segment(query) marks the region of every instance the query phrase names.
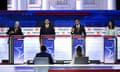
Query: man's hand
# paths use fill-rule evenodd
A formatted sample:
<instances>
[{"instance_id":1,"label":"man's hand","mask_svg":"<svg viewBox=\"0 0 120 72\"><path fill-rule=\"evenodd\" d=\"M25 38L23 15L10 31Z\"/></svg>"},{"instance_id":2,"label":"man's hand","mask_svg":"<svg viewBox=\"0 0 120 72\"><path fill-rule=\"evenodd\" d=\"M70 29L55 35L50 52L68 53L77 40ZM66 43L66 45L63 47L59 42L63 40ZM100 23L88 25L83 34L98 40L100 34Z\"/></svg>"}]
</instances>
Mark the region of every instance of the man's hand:
<instances>
[{"instance_id":1,"label":"man's hand","mask_svg":"<svg viewBox=\"0 0 120 72\"><path fill-rule=\"evenodd\" d=\"M13 31L12 31L8 34L13 34L15 32Z\"/></svg>"},{"instance_id":2,"label":"man's hand","mask_svg":"<svg viewBox=\"0 0 120 72\"><path fill-rule=\"evenodd\" d=\"M71 31L73 34L75 29L73 28L72 28Z\"/></svg>"}]
</instances>

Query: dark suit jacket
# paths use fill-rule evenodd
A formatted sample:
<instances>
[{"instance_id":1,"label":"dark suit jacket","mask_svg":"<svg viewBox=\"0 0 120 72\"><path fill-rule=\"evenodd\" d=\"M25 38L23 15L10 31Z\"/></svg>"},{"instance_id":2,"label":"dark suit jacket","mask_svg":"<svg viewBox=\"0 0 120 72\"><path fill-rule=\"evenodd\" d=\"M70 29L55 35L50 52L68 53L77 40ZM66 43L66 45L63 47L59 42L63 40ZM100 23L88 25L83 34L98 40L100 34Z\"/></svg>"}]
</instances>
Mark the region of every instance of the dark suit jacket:
<instances>
[{"instance_id":1,"label":"dark suit jacket","mask_svg":"<svg viewBox=\"0 0 120 72\"><path fill-rule=\"evenodd\" d=\"M71 34L82 35L83 32L84 36L86 36L86 32L84 27L82 26L81 25L79 31L77 31L77 29L75 25L72 27L75 29L74 33Z\"/></svg>"},{"instance_id":2,"label":"dark suit jacket","mask_svg":"<svg viewBox=\"0 0 120 72\"><path fill-rule=\"evenodd\" d=\"M18 29L15 34L15 28L14 27L10 27L8 31L5 33L10 36L13 35L23 35L22 31L20 27L18 27ZM14 33L10 34L9 34L12 30Z\"/></svg>"},{"instance_id":3,"label":"dark suit jacket","mask_svg":"<svg viewBox=\"0 0 120 72\"><path fill-rule=\"evenodd\" d=\"M15 32L15 29L14 27L10 27L8 31L7 30L6 34L9 35L8 44L10 43L10 36L13 35L23 35L21 28L19 27L17 31L16 32L17 33L8 34L12 31Z\"/></svg>"},{"instance_id":4,"label":"dark suit jacket","mask_svg":"<svg viewBox=\"0 0 120 72\"><path fill-rule=\"evenodd\" d=\"M49 24L49 28L47 29L45 28L45 24L43 24L42 26L41 24L40 35L55 35L54 25L53 24Z\"/></svg>"},{"instance_id":5,"label":"dark suit jacket","mask_svg":"<svg viewBox=\"0 0 120 72\"><path fill-rule=\"evenodd\" d=\"M38 53L37 52L36 57L48 57L49 61L49 64L53 64L53 60L50 54L45 52L40 52L42 53Z\"/></svg>"}]
</instances>

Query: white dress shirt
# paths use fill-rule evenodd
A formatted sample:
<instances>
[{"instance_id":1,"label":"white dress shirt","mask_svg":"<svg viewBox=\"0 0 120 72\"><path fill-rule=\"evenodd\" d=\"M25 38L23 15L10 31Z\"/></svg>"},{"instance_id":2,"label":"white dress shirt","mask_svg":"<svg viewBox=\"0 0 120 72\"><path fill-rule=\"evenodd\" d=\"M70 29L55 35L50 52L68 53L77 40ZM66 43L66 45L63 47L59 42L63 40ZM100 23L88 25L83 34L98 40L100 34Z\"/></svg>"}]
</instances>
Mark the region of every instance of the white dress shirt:
<instances>
[{"instance_id":1,"label":"white dress shirt","mask_svg":"<svg viewBox=\"0 0 120 72\"><path fill-rule=\"evenodd\" d=\"M77 27L75 28L80 28L80 24L79 24L75 26Z\"/></svg>"},{"instance_id":2,"label":"white dress shirt","mask_svg":"<svg viewBox=\"0 0 120 72\"><path fill-rule=\"evenodd\" d=\"M45 24L45 27L48 28L49 28L49 24Z\"/></svg>"}]
</instances>

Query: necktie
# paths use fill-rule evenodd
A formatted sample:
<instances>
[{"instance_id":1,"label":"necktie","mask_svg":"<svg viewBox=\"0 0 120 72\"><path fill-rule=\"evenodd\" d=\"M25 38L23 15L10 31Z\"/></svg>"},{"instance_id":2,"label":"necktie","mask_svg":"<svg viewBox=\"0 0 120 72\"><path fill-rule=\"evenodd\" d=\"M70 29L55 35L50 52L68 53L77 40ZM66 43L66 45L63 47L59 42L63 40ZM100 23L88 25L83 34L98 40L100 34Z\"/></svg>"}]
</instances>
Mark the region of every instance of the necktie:
<instances>
[{"instance_id":1,"label":"necktie","mask_svg":"<svg viewBox=\"0 0 120 72\"><path fill-rule=\"evenodd\" d=\"M77 27L77 32L79 32L79 27Z\"/></svg>"},{"instance_id":2,"label":"necktie","mask_svg":"<svg viewBox=\"0 0 120 72\"><path fill-rule=\"evenodd\" d=\"M48 32L48 28L46 28L46 32Z\"/></svg>"}]
</instances>

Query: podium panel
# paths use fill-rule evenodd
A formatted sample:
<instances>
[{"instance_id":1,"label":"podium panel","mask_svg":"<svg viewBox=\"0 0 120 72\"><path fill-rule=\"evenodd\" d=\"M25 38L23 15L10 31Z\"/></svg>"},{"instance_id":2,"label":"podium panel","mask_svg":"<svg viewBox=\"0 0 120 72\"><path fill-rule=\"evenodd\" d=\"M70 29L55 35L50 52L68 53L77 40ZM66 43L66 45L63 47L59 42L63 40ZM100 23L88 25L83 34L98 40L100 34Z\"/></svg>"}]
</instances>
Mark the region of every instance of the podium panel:
<instances>
[{"instance_id":1,"label":"podium panel","mask_svg":"<svg viewBox=\"0 0 120 72\"><path fill-rule=\"evenodd\" d=\"M104 36L104 63L115 63L116 59L116 38L113 36Z\"/></svg>"},{"instance_id":2,"label":"podium panel","mask_svg":"<svg viewBox=\"0 0 120 72\"><path fill-rule=\"evenodd\" d=\"M40 47L39 36L27 36L25 37L24 38L24 62L27 62L27 60L33 60L37 52L38 54L40 51Z\"/></svg>"},{"instance_id":3,"label":"podium panel","mask_svg":"<svg viewBox=\"0 0 120 72\"><path fill-rule=\"evenodd\" d=\"M104 46L103 43L104 45L104 40L102 36L96 36L92 35L94 36L87 36L86 39L86 47L85 45L86 49L86 56L90 57L89 58L89 60L100 60L101 62L105 61L103 59L103 50Z\"/></svg>"},{"instance_id":4,"label":"podium panel","mask_svg":"<svg viewBox=\"0 0 120 72\"><path fill-rule=\"evenodd\" d=\"M73 38L73 51L72 49L74 57L76 54L76 48L79 46L83 47L82 48L82 55L85 56L85 41L83 36L78 35L74 35Z\"/></svg>"},{"instance_id":5,"label":"podium panel","mask_svg":"<svg viewBox=\"0 0 120 72\"><path fill-rule=\"evenodd\" d=\"M43 44L47 47L47 52L51 54L53 59L54 57L54 37L56 36L42 36L43 40Z\"/></svg>"},{"instance_id":6,"label":"podium panel","mask_svg":"<svg viewBox=\"0 0 120 72\"><path fill-rule=\"evenodd\" d=\"M23 40L22 36L14 36L13 44L14 46L13 45L14 56L13 54L14 58L14 64L20 64L24 63L24 38Z\"/></svg>"},{"instance_id":7,"label":"podium panel","mask_svg":"<svg viewBox=\"0 0 120 72\"><path fill-rule=\"evenodd\" d=\"M120 59L120 36L118 36L117 39L117 49L118 47L117 52L117 58Z\"/></svg>"},{"instance_id":8,"label":"podium panel","mask_svg":"<svg viewBox=\"0 0 120 72\"><path fill-rule=\"evenodd\" d=\"M8 46L8 36L0 36L0 64L2 60L8 60L8 49L9 51Z\"/></svg>"},{"instance_id":9,"label":"podium panel","mask_svg":"<svg viewBox=\"0 0 120 72\"><path fill-rule=\"evenodd\" d=\"M63 35L59 36L56 36L55 41L54 48L55 46L55 50L54 53L55 51L54 55L55 55L54 59L57 60L72 60L72 37L68 35L69 36L63 36L65 35L61 36Z\"/></svg>"}]
</instances>

